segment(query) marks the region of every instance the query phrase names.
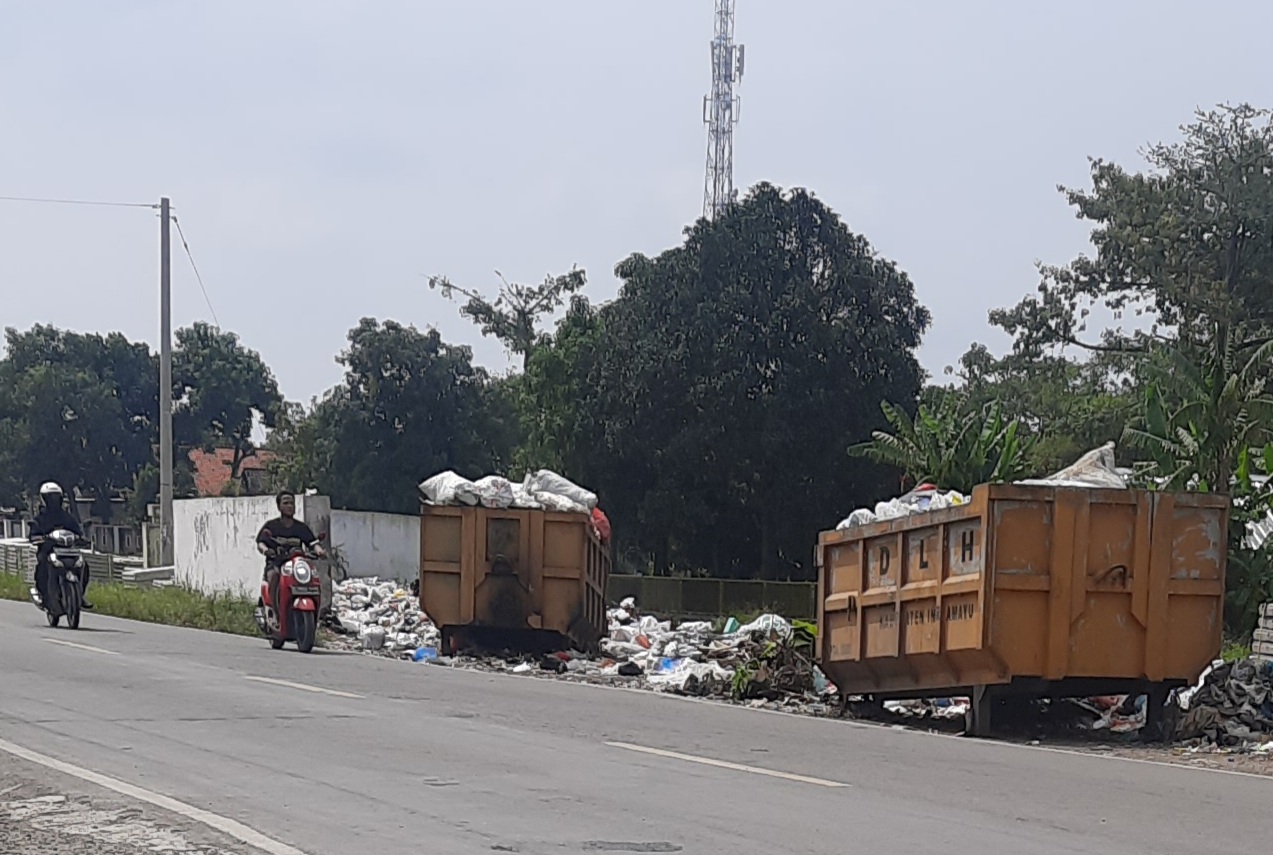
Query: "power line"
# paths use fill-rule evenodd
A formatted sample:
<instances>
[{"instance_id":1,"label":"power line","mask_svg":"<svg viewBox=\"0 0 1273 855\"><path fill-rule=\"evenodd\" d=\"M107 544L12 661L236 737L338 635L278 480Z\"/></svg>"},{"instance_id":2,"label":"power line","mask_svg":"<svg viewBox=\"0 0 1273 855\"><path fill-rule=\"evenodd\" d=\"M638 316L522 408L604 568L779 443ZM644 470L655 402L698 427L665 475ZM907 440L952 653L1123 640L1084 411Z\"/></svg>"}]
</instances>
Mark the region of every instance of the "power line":
<instances>
[{"instance_id":1,"label":"power line","mask_svg":"<svg viewBox=\"0 0 1273 855\"><path fill-rule=\"evenodd\" d=\"M61 204L88 206L98 206L158 209L158 205L151 203L136 203L49 198L10 196L0 196L0 201L32 203Z\"/></svg>"},{"instance_id":2,"label":"power line","mask_svg":"<svg viewBox=\"0 0 1273 855\"><path fill-rule=\"evenodd\" d=\"M196 265L178 218L173 214L172 220L177 229L178 234L197 280L213 319L218 328L221 326L219 320L213 307L204 283Z\"/></svg>"}]
</instances>

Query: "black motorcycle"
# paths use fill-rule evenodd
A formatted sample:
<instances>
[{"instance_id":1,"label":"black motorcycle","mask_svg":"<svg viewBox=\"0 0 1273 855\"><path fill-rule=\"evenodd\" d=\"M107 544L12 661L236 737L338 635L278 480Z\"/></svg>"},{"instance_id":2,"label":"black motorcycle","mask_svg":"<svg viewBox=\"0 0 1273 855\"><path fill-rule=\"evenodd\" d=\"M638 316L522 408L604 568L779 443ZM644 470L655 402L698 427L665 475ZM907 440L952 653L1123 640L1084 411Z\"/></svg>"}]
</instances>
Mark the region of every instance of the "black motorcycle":
<instances>
[{"instance_id":1,"label":"black motorcycle","mask_svg":"<svg viewBox=\"0 0 1273 855\"><path fill-rule=\"evenodd\" d=\"M42 599L37 587L32 587L30 591L32 602L45 613L49 627L57 627L64 616L70 629L78 629L82 610L83 592L83 574L90 572L84 557L77 547L88 545L88 541L64 529L58 529L47 535L33 537L31 542L38 546L48 542L54 546L46 558L48 569L46 580L47 602Z\"/></svg>"}]
</instances>

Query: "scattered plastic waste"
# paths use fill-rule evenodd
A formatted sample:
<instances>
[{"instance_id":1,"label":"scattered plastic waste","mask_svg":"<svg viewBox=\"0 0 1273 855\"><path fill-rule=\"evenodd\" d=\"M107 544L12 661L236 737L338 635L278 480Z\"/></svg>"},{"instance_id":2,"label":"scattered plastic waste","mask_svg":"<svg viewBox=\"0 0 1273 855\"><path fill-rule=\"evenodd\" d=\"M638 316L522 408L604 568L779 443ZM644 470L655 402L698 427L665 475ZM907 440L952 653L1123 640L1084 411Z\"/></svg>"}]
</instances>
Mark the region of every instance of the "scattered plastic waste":
<instances>
[{"instance_id":1,"label":"scattered plastic waste","mask_svg":"<svg viewBox=\"0 0 1273 855\"><path fill-rule=\"evenodd\" d=\"M412 655L412 660L416 662L431 662L436 661L439 657L437 648L431 647L419 647Z\"/></svg>"},{"instance_id":2,"label":"scattered plastic waste","mask_svg":"<svg viewBox=\"0 0 1273 855\"><path fill-rule=\"evenodd\" d=\"M903 496L883 502L878 503L873 510L862 508L854 511L836 526L838 531L876 522L902 518L914 514L964 505L969 501L969 497L957 491L941 491L932 484L922 484Z\"/></svg>"}]
</instances>

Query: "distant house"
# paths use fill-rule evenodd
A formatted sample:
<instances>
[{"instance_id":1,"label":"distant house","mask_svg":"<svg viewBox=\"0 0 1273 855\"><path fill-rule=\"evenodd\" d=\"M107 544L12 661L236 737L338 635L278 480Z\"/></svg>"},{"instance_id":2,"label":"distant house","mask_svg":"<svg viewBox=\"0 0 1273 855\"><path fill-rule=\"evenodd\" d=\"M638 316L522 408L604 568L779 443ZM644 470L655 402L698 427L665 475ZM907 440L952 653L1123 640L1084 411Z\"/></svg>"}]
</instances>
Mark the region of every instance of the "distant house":
<instances>
[{"instance_id":1,"label":"distant house","mask_svg":"<svg viewBox=\"0 0 1273 855\"><path fill-rule=\"evenodd\" d=\"M198 497L215 497L230 493L231 474L234 452L228 448L219 448L209 452L198 449L190 451L188 455L191 465L196 490ZM260 450L243 459L240 465L238 492L243 495L261 495L269 493L271 488L268 466L278 457L271 452Z\"/></svg>"}]
</instances>

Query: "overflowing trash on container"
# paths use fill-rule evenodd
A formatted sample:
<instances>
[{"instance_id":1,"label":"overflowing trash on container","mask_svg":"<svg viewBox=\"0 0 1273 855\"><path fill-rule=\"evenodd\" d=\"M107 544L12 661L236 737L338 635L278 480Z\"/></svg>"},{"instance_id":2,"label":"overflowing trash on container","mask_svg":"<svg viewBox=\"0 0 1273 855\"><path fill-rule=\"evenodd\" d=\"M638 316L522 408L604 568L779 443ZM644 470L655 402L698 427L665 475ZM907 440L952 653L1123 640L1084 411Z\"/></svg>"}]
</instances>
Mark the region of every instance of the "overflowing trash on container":
<instances>
[{"instance_id":1,"label":"overflowing trash on container","mask_svg":"<svg viewBox=\"0 0 1273 855\"><path fill-rule=\"evenodd\" d=\"M837 530L845 530L876 522L902 518L910 515L964 505L970 501L970 497L955 490L944 491L934 484L922 483L903 496L878 503L873 509L862 508L855 510L837 525ZM1115 489L1126 489L1129 483L1116 466L1115 443L1110 442L1086 453L1073 464L1045 478L1020 480L1015 483L1025 486L1042 486Z\"/></svg>"},{"instance_id":2,"label":"overflowing trash on container","mask_svg":"<svg viewBox=\"0 0 1273 855\"><path fill-rule=\"evenodd\" d=\"M900 497L877 503L873 510L864 508L855 510L837 525L837 530L844 530L880 521L902 518L914 514L954 507L967 504L969 497L957 491L941 491L934 484L924 483Z\"/></svg>"},{"instance_id":3,"label":"overflowing trash on container","mask_svg":"<svg viewBox=\"0 0 1273 855\"><path fill-rule=\"evenodd\" d=\"M543 469L527 474L521 483L515 484L503 476L489 475L473 482L450 470L431 476L418 486L424 502L435 505L481 507L492 509L543 510L562 513L590 514L594 528L604 544L610 540L611 530L609 521L599 507L597 495L550 470Z\"/></svg>"}]
</instances>

